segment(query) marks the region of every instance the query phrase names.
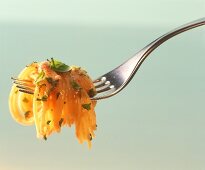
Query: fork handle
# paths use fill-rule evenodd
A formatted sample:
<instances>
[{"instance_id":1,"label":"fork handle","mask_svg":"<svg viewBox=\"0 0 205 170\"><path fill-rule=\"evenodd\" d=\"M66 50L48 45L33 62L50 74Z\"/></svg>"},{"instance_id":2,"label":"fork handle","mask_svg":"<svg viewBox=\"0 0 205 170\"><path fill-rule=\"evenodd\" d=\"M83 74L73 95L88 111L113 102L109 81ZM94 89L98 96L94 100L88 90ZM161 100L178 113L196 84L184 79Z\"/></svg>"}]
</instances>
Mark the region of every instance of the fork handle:
<instances>
[{"instance_id":1,"label":"fork handle","mask_svg":"<svg viewBox=\"0 0 205 170\"><path fill-rule=\"evenodd\" d=\"M134 68L129 79L127 83L131 80L138 69L142 63L151 52L163 43L169 39L181 33L189 30L200 26L205 25L205 17L200 19L199 19L181 26L163 35L152 42L145 47L141 50L133 57L123 64L128 65Z\"/></svg>"}]
</instances>

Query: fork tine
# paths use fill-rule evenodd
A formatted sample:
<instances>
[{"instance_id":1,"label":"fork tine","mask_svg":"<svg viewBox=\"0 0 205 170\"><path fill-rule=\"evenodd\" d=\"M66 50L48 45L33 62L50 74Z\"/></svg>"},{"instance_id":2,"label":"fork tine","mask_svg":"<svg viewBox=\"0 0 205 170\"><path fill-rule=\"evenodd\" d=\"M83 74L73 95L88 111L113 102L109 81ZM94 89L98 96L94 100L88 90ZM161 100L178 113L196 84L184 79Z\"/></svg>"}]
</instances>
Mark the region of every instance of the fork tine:
<instances>
[{"instance_id":1,"label":"fork tine","mask_svg":"<svg viewBox=\"0 0 205 170\"><path fill-rule=\"evenodd\" d=\"M25 86L31 87L35 87L36 86L31 83L28 83L24 82L26 83L23 82L13 81L14 84Z\"/></svg>"},{"instance_id":2,"label":"fork tine","mask_svg":"<svg viewBox=\"0 0 205 170\"><path fill-rule=\"evenodd\" d=\"M23 80L15 78L13 78L11 79L15 81L12 82L18 85L26 85L30 87L33 86L31 87L35 87L32 83L32 81L28 80Z\"/></svg>"},{"instance_id":3,"label":"fork tine","mask_svg":"<svg viewBox=\"0 0 205 170\"><path fill-rule=\"evenodd\" d=\"M18 88L20 92L31 94L34 94L34 89L27 86L21 85L17 85L16 87Z\"/></svg>"},{"instance_id":4,"label":"fork tine","mask_svg":"<svg viewBox=\"0 0 205 170\"><path fill-rule=\"evenodd\" d=\"M106 81L106 77L101 77L93 81L94 84L98 84L99 83L100 84L105 82Z\"/></svg>"},{"instance_id":5,"label":"fork tine","mask_svg":"<svg viewBox=\"0 0 205 170\"><path fill-rule=\"evenodd\" d=\"M30 88L31 87L18 85L16 87L23 90L34 91L34 89Z\"/></svg>"},{"instance_id":6,"label":"fork tine","mask_svg":"<svg viewBox=\"0 0 205 170\"><path fill-rule=\"evenodd\" d=\"M19 91L25 93L34 95L33 94L35 93L33 92L22 89L19 89Z\"/></svg>"},{"instance_id":7,"label":"fork tine","mask_svg":"<svg viewBox=\"0 0 205 170\"><path fill-rule=\"evenodd\" d=\"M10 78L15 81L12 82L18 85L21 85L31 87L35 87L32 82L33 81L27 80L23 80L16 78Z\"/></svg>"},{"instance_id":8,"label":"fork tine","mask_svg":"<svg viewBox=\"0 0 205 170\"><path fill-rule=\"evenodd\" d=\"M100 79L97 79L93 81L93 83L97 83L101 81Z\"/></svg>"},{"instance_id":9,"label":"fork tine","mask_svg":"<svg viewBox=\"0 0 205 170\"><path fill-rule=\"evenodd\" d=\"M12 82L17 85L16 86L19 90L21 92L30 94L34 94L34 87L35 87L32 83L32 81L28 80L23 80L16 78L12 77L10 78L15 81Z\"/></svg>"},{"instance_id":10,"label":"fork tine","mask_svg":"<svg viewBox=\"0 0 205 170\"><path fill-rule=\"evenodd\" d=\"M115 89L114 85L110 85L106 86L104 88L96 89L96 92L99 93L105 92L111 90Z\"/></svg>"},{"instance_id":11,"label":"fork tine","mask_svg":"<svg viewBox=\"0 0 205 170\"><path fill-rule=\"evenodd\" d=\"M33 82L29 80L22 80L18 78L11 77L12 80L22 82Z\"/></svg>"},{"instance_id":12,"label":"fork tine","mask_svg":"<svg viewBox=\"0 0 205 170\"><path fill-rule=\"evenodd\" d=\"M100 88L106 86L106 87L110 85L110 81L105 81L107 82L104 82L100 84L95 85L95 88Z\"/></svg>"},{"instance_id":13,"label":"fork tine","mask_svg":"<svg viewBox=\"0 0 205 170\"><path fill-rule=\"evenodd\" d=\"M111 81L108 81L98 86L95 86L96 91L102 90L106 88L111 85L110 82Z\"/></svg>"}]
</instances>

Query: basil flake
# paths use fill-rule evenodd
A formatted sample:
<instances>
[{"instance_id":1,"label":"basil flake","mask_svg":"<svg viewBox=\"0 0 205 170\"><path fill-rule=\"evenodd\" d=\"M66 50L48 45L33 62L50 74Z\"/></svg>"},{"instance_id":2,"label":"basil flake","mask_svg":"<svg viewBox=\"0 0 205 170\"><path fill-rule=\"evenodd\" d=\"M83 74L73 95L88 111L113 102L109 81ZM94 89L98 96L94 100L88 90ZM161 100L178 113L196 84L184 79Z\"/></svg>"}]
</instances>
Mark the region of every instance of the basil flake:
<instances>
[{"instance_id":1,"label":"basil flake","mask_svg":"<svg viewBox=\"0 0 205 170\"><path fill-rule=\"evenodd\" d=\"M37 101L47 101L48 97L47 95L43 95L42 98L37 98Z\"/></svg>"},{"instance_id":2,"label":"basil flake","mask_svg":"<svg viewBox=\"0 0 205 170\"><path fill-rule=\"evenodd\" d=\"M47 123L47 125L50 125L51 121L52 120L48 120Z\"/></svg>"},{"instance_id":3,"label":"basil flake","mask_svg":"<svg viewBox=\"0 0 205 170\"><path fill-rule=\"evenodd\" d=\"M51 69L57 72L66 72L70 70L71 68L67 65L57 60L55 60L52 58L51 57L50 65Z\"/></svg>"},{"instance_id":4,"label":"basil flake","mask_svg":"<svg viewBox=\"0 0 205 170\"><path fill-rule=\"evenodd\" d=\"M56 99L58 99L60 95L60 92L56 93Z\"/></svg>"},{"instance_id":5,"label":"basil flake","mask_svg":"<svg viewBox=\"0 0 205 170\"><path fill-rule=\"evenodd\" d=\"M47 77L45 78L49 84L51 84L52 87L56 87L58 82L59 82L59 80L55 80L51 77Z\"/></svg>"},{"instance_id":6,"label":"basil flake","mask_svg":"<svg viewBox=\"0 0 205 170\"><path fill-rule=\"evenodd\" d=\"M60 128L64 120L62 117L59 122L59 123Z\"/></svg>"},{"instance_id":7,"label":"basil flake","mask_svg":"<svg viewBox=\"0 0 205 170\"><path fill-rule=\"evenodd\" d=\"M31 116L31 111L27 111L24 113L25 119L29 119Z\"/></svg>"},{"instance_id":8,"label":"basil flake","mask_svg":"<svg viewBox=\"0 0 205 170\"><path fill-rule=\"evenodd\" d=\"M90 110L91 108L91 103L87 103L89 104L82 104L82 107L87 110Z\"/></svg>"},{"instance_id":9,"label":"basil flake","mask_svg":"<svg viewBox=\"0 0 205 170\"><path fill-rule=\"evenodd\" d=\"M90 132L89 137L88 135L90 142L92 139L92 134Z\"/></svg>"},{"instance_id":10,"label":"basil flake","mask_svg":"<svg viewBox=\"0 0 205 170\"><path fill-rule=\"evenodd\" d=\"M80 90L82 88L80 86L77 82L73 80L72 82L71 80L71 84L74 90Z\"/></svg>"},{"instance_id":11,"label":"basil flake","mask_svg":"<svg viewBox=\"0 0 205 170\"><path fill-rule=\"evenodd\" d=\"M96 94L96 92L92 87L88 92L89 97L94 97Z\"/></svg>"},{"instance_id":12,"label":"basil flake","mask_svg":"<svg viewBox=\"0 0 205 170\"><path fill-rule=\"evenodd\" d=\"M28 103L29 101L25 96L22 101L25 103Z\"/></svg>"},{"instance_id":13,"label":"basil flake","mask_svg":"<svg viewBox=\"0 0 205 170\"><path fill-rule=\"evenodd\" d=\"M45 134L43 137L44 140L47 140L47 136Z\"/></svg>"},{"instance_id":14,"label":"basil flake","mask_svg":"<svg viewBox=\"0 0 205 170\"><path fill-rule=\"evenodd\" d=\"M42 70L38 75L35 81L37 83L43 79L45 75L44 71Z\"/></svg>"}]
</instances>

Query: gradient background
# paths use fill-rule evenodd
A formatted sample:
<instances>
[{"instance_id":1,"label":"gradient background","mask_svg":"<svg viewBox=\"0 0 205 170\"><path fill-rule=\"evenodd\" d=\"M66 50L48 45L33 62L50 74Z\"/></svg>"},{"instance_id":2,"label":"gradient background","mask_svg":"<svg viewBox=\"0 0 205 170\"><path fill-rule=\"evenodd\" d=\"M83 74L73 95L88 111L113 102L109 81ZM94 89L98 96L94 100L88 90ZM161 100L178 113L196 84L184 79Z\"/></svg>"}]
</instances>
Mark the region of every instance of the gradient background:
<instances>
[{"instance_id":1,"label":"gradient background","mask_svg":"<svg viewBox=\"0 0 205 170\"><path fill-rule=\"evenodd\" d=\"M111 98L99 101L96 108L98 129L91 150L87 149L87 144L79 145L74 135L74 129L63 128L61 134L54 134L46 141L36 139L35 126L25 127L18 124L11 118L8 107L8 96L12 83L10 77L17 76L24 66L33 61L41 61L51 57L57 58L69 64L74 64L84 67L94 79L95 78L120 64L157 37L180 25L205 16L205 0L157 0L153 1L121 0L16 0L0 0L0 71L1 75L0 92L0 169L5 170L70 170L183 170L205 170L205 164L205 58L205 27L200 27L180 35L170 40L157 49L146 60L130 84L119 94Z\"/></svg>"}]
</instances>

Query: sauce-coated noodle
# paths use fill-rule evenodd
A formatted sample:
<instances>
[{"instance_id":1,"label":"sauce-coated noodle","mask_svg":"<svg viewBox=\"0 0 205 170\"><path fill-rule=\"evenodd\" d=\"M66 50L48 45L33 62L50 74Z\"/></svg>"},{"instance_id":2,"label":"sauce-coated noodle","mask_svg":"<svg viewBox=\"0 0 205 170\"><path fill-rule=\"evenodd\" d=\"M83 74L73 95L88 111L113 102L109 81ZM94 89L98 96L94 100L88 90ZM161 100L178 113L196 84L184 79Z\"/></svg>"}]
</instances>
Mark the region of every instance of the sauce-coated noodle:
<instances>
[{"instance_id":1,"label":"sauce-coated noodle","mask_svg":"<svg viewBox=\"0 0 205 170\"><path fill-rule=\"evenodd\" d=\"M75 126L76 135L80 143L87 141L90 148L91 146L91 141L93 137L95 137L94 131L96 130L96 117L94 109L96 102L91 100L89 96L95 93L95 89L91 79L84 70L78 67L73 66L68 68L70 69L66 72L59 72L53 69L52 69L50 60L45 62L37 63L32 63L22 70L17 79L28 81L27 85L33 89L34 93L30 94L24 93L19 91L15 84L13 86L10 93L9 102L10 110L14 119L19 123L23 125L31 125L35 124L36 127L37 137L45 139L54 132L60 132L61 126L67 126L69 127L74 124Z\"/></svg>"}]
</instances>

